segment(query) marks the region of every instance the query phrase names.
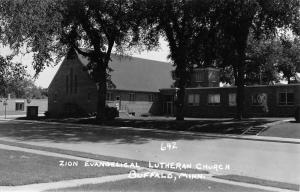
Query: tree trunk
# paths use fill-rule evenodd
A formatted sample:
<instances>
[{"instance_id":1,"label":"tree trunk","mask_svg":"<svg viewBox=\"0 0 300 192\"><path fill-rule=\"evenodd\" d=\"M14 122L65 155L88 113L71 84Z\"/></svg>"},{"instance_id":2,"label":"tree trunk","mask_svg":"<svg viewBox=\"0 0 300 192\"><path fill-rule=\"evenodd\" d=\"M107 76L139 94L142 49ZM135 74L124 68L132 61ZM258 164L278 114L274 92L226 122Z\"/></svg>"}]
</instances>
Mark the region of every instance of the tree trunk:
<instances>
[{"instance_id":1,"label":"tree trunk","mask_svg":"<svg viewBox=\"0 0 300 192\"><path fill-rule=\"evenodd\" d=\"M176 103L176 120L182 121L183 119L184 121L184 104L185 94L186 76L185 65L184 61L180 61L179 59L177 66L178 74L179 78L178 83L178 87L179 89L176 96L177 96Z\"/></svg>"},{"instance_id":2,"label":"tree trunk","mask_svg":"<svg viewBox=\"0 0 300 192\"><path fill-rule=\"evenodd\" d=\"M238 72L237 85L237 107L236 118L237 120L241 120L243 118L244 110L244 73L242 71L244 70L244 66L241 66L244 64L241 64L238 68L239 74Z\"/></svg>"},{"instance_id":3,"label":"tree trunk","mask_svg":"<svg viewBox=\"0 0 300 192\"><path fill-rule=\"evenodd\" d=\"M241 27L236 34L235 41L236 39L236 44L237 62L239 63L235 63L237 74L237 84L236 82L237 88L237 98L236 119L240 121L243 117L244 113L244 93L245 73L245 65L246 51L248 40L249 30L252 22L252 18L243 18L245 19L241 19L242 26Z\"/></svg>"},{"instance_id":4,"label":"tree trunk","mask_svg":"<svg viewBox=\"0 0 300 192\"><path fill-rule=\"evenodd\" d=\"M243 42L241 42L239 47L238 54L238 61L239 61L237 65L237 83L236 81L237 89L237 104L236 119L238 120L242 120L244 113L244 90L245 76L244 78L245 72L245 52L247 44L247 41Z\"/></svg>"},{"instance_id":5,"label":"tree trunk","mask_svg":"<svg viewBox=\"0 0 300 192\"><path fill-rule=\"evenodd\" d=\"M106 120L105 108L106 104L106 94L107 90L106 77L106 72L105 70L100 72L101 76L101 80L98 84L97 89L98 87L97 93L97 114L96 119L101 122L105 120Z\"/></svg>"},{"instance_id":6,"label":"tree trunk","mask_svg":"<svg viewBox=\"0 0 300 192\"><path fill-rule=\"evenodd\" d=\"M179 88L179 89L177 93L176 109L176 120L182 121L183 119L184 121L184 104L185 92L185 88L186 87L182 86L180 87Z\"/></svg>"},{"instance_id":7,"label":"tree trunk","mask_svg":"<svg viewBox=\"0 0 300 192\"><path fill-rule=\"evenodd\" d=\"M106 54L104 59L104 63L100 64L99 62L97 69L98 69L98 74L100 74L100 81L98 84L98 92L97 111L97 117L96 115L97 121L102 122L108 119L107 118L106 114L107 115L105 110L106 102L107 84L107 72L106 72L110 58L110 56L114 43L114 37L109 43L108 50ZM101 61L103 62L103 58L102 60L99 52L98 55L99 61ZM100 50L99 46L97 50Z\"/></svg>"}]
</instances>

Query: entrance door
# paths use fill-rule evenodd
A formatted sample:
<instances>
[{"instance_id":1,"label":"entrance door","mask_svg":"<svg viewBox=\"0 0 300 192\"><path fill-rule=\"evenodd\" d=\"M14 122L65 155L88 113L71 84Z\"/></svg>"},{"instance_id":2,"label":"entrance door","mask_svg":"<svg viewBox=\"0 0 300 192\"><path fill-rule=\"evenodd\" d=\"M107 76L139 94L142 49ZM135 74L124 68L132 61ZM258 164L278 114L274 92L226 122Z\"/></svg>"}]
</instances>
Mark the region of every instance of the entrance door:
<instances>
[{"instance_id":1,"label":"entrance door","mask_svg":"<svg viewBox=\"0 0 300 192\"><path fill-rule=\"evenodd\" d=\"M166 111L167 115L172 115L173 113L173 102L166 102Z\"/></svg>"}]
</instances>

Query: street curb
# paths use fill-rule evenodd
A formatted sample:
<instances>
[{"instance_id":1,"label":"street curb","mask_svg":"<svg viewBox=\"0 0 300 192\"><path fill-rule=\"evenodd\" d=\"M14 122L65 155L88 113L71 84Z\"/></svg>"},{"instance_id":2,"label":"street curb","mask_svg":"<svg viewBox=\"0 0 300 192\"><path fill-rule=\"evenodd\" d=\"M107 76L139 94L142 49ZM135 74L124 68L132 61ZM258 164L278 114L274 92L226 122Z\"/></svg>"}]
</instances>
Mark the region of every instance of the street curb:
<instances>
[{"instance_id":1,"label":"street curb","mask_svg":"<svg viewBox=\"0 0 300 192\"><path fill-rule=\"evenodd\" d=\"M22 120L12 119L11 121L27 122L31 122L49 124L62 124L66 125L77 126L81 125L81 126L98 128L100 127L104 129L125 129L132 130L145 131L159 133L179 134L183 135L192 136L198 136L215 138L234 139L242 140L259 141L272 142L283 143L296 144L300 144L300 139L284 138L279 137L261 136L248 136L242 135L222 134L202 133L186 131L175 131L169 130L147 129L143 128L125 127L118 127L102 125L84 124L73 123L55 122L51 122L32 120ZM289 119L287 120L282 120L269 123L259 126L271 126L289 121L291 120Z\"/></svg>"}]
</instances>

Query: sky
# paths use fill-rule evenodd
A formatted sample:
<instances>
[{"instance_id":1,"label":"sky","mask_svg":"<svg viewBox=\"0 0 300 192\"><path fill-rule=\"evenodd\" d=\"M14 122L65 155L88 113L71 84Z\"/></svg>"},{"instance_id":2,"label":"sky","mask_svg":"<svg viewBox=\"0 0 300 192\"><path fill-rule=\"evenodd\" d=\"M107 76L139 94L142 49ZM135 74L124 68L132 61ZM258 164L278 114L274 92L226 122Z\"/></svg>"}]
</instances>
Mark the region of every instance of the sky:
<instances>
[{"instance_id":1,"label":"sky","mask_svg":"<svg viewBox=\"0 0 300 192\"><path fill-rule=\"evenodd\" d=\"M132 53L133 58L134 57L138 57L146 59L161 61L168 62L167 56L169 55L169 49L166 42L165 41L161 39L160 42L160 48L157 50L152 51L148 52L146 51L139 53L137 51ZM47 88L51 82L51 81L55 75L60 65L59 63L58 65L50 67L45 68L39 75L35 81L35 85L45 88ZM32 77L34 74L34 70L31 64L32 64L32 54L27 54L25 55L21 54L17 56L14 59L15 62L19 62L26 66L27 66L28 72ZM3 57L7 55L11 52L9 48L0 46L0 53Z\"/></svg>"}]
</instances>

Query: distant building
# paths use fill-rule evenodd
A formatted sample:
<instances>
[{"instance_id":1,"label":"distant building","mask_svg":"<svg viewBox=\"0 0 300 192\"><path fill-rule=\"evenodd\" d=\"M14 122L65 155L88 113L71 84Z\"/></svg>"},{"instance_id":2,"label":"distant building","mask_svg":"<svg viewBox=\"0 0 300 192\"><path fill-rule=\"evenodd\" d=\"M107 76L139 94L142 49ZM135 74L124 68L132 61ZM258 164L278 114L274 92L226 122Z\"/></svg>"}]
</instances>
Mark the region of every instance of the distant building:
<instances>
[{"instance_id":1,"label":"distant building","mask_svg":"<svg viewBox=\"0 0 300 192\"><path fill-rule=\"evenodd\" d=\"M109 66L114 70L111 73L111 79L115 86L109 87L107 93L107 104L111 106L117 107L119 111L139 116L145 113L150 113L154 115L174 115L176 112L175 100L176 96L176 88L172 88L173 83L175 78L172 65L168 63L149 60L138 58L123 58L113 55ZM54 116L69 115L77 113L91 113L96 111L97 95L97 87L94 81L90 77L88 71L84 70L88 62L84 57L79 54L74 52L73 56L68 56L62 63L51 83L48 90L48 97L49 113ZM192 76L190 87L186 88L185 107L184 109L186 117L233 117L236 111L236 87L220 87L219 70L214 68L207 68L203 69L194 69ZM295 109L295 87L300 85L300 84L293 84L289 85L267 85L249 86L245 87L245 115L249 117L262 116L293 116Z\"/></svg>"},{"instance_id":2,"label":"distant building","mask_svg":"<svg viewBox=\"0 0 300 192\"><path fill-rule=\"evenodd\" d=\"M27 111L27 106L38 106L38 109L40 114L44 114L44 112L48 110L48 100L46 99L24 99L8 98L3 98L1 99L0 100L0 116L5 116L5 111L6 113L6 115L20 115L25 116Z\"/></svg>"}]
</instances>

